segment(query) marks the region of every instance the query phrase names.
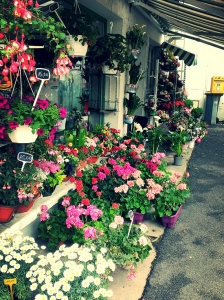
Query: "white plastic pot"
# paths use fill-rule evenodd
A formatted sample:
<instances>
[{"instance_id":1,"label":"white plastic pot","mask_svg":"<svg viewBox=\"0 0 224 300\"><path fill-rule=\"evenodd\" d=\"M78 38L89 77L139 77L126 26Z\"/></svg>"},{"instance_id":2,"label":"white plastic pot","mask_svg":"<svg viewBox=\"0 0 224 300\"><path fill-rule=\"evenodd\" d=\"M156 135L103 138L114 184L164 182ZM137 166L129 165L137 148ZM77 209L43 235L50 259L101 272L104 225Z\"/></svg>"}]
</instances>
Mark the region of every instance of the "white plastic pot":
<instances>
[{"instance_id":1,"label":"white plastic pot","mask_svg":"<svg viewBox=\"0 0 224 300\"><path fill-rule=\"evenodd\" d=\"M69 56L84 57L85 57L88 49L88 45L86 42L83 46L82 43L78 41L81 39L82 39L82 35L78 35L78 39L76 42L72 36L68 36L66 39L68 43L69 45L70 43L71 49L70 47L67 51L69 55Z\"/></svg>"},{"instance_id":2,"label":"white plastic pot","mask_svg":"<svg viewBox=\"0 0 224 300\"><path fill-rule=\"evenodd\" d=\"M32 128L27 125L20 125L10 133L8 133L8 135L10 139L13 143L31 143L35 142L38 136L37 133L32 133Z\"/></svg>"}]
</instances>

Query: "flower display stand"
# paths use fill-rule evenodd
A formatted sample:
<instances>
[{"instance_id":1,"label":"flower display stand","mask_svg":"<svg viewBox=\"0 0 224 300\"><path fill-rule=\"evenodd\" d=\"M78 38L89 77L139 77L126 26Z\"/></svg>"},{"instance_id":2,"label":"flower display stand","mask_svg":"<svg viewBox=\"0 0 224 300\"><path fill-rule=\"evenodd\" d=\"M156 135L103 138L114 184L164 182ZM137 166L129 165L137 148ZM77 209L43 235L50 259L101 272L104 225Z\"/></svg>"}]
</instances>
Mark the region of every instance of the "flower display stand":
<instances>
[{"instance_id":1,"label":"flower display stand","mask_svg":"<svg viewBox=\"0 0 224 300\"><path fill-rule=\"evenodd\" d=\"M10 139L13 143L31 143L35 142L38 136L37 133L32 133L32 128L27 125L20 125L10 133L8 133L8 135Z\"/></svg>"},{"instance_id":2,"label":"flower display stand","mask_svg":"<svg viewBox=\"0 0 224 300\"><path fill-rule=\"evenodd\" d=\"M173 228L176 222L177 221L180 214L182 210L183 205L181 205L177 212L174 215L170 216L165 216L161 218L162 225L165 227L172 228Z\"/></svg>"},{"instance_id":3,"label":"flower display stand","mask_svg":"<svg viewBox=\"0 0 224 300\"><path fill-rule=\"evenodd\" d=\"M142 214L138 212L133 212L134 217L133 218L133 224L137 224L141 223L144 219L144 214Z\"/></svg>"}]
</instances>

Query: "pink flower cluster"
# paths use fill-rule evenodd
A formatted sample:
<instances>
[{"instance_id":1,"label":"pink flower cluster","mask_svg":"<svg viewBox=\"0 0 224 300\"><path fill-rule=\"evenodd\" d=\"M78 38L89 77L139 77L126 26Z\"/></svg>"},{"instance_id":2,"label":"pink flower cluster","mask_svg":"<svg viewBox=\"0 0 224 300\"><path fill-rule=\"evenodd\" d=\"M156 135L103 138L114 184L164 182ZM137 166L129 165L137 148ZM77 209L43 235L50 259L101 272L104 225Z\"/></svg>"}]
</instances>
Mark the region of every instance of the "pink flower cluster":
<instances>
[{"instance_id":1,"label":"pink flower cluster","mask_svg":"<svg viewBox=\"0 0 224 300\"><path fill-rule=\"evenodd\" d=\"M53 161L39 160L41 161L37 161L37 165L36 166L41 169L46 173L48 174L53 173L53 174L59 171L60 171L60 166L54 162Z\"/></svg>"},{"instance_id":2,"label":"pink flower cluster","mask_svg":"<svg viewBox=\"0 0 224 300\"><path fill-rule=\"evenodd\" d=\"M117 175L121 177L124 176L125 176L125 179L129 178L131 174L132 175L135 171L138 171L129 164L131 163L126 163L122 166L118 165L115 165L114 164L113 169L117 174Z\"/></svg>"},{"instance_id":3,"label":"pink flower cluster","mask_svg":"<svg viewBox=\"0 0 224 300\"><path fill-rule=\"evenodd\" d=\"M153 179L147 179L148 186L146 195L148 199L148 200L152 200L155 199L155 196L160 193L163 189L163 188L160 184L156 184Z\"/></svg>"},{"instance_id":4,"label":"pink flower cluster","mask_svg":"<svg viewBox=\"0 0 224 300\"><path fill-rule=\"evenodd\" d=\"M92 220L96 221L103 213L102 211L95 206L93 205L88 205L86 209L81 207L82 206L76 206L72 205L67 207L66 212L67 216L66 223L67 228L71 228L73 225L78 228L80 228L84 226L84 222L79 218L83 215L84 216L90 216Z\"/></svg>"},{"instance_id":5,"label":"pink flower cluster","mask_svg":"<svg viewBox=\"0 0 224 300\"><path fill-rule=\"evenodd\" d=\"M161 159L165 157L166 156L165 153L158 152L154 154L151 160L153 163L160 164L161 163Z\"/></svg>"},{"instance_id":6,"label":"pink flower cluster","mask_svg":"<svg viewBox=\"0 0 224 300\"><path fill-rule=\"evenodd\" d=\"M43 222L50 218L50 216L47 212L48 208L47 205L43 205L41 206L40 221Z\"/></svg>"}]
</instances>

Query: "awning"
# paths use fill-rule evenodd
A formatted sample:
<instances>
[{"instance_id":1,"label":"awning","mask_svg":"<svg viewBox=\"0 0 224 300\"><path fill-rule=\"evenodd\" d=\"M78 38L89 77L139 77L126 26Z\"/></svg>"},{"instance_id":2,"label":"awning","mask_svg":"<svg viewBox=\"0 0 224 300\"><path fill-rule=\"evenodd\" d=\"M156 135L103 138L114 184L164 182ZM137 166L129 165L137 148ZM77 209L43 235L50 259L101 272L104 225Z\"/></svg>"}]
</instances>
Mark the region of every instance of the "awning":
<instances>
[{"instance_id":1,"label":"awning","mask_svg":"<svg viewBox=\"0 0 224 300\"><path fill-rule=\"evenodd\" d=\"M217 42L220 45L224 45L224 1L218 0L185 0L181 1L175 0L135 0L134 5L140 8L149 14L149 16L157 21L165 34L172 32L184 32L202 39L209 40L211 45L215 46Z\"/></svg>"},{"instance_id":2,"label":"awning","mask_svg":"<svg viewBox=\"0 0 224 300\"><path fill-rule=\"evenodd\" d=\"M172 51L174 55L179 57L179 60L184 60L184 62L187 66L191 66L194 62L195 58L195 54L194 54L183 49L174 45L170 44L166 42L163 42L163 43L160 47L164 49L166 48L167 49Z\"/></svg>"}]
</instances>

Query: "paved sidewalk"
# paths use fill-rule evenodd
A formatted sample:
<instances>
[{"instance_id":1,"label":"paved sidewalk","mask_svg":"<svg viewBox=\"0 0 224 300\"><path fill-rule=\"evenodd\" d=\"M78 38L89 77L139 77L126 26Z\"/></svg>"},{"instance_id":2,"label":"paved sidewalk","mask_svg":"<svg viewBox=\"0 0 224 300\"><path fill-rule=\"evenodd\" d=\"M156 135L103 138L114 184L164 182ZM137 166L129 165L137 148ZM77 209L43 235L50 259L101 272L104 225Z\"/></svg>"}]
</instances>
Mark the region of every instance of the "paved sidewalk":
<instances>
[{"instance_id":1,"label":"paved sidewalk","mask_svg":"<svg viewBox=\"0 0 224 300\"><path fill-rule=\"evenodd\" d=\"M196 145L191 157L188 170L190 173L189 184L192 189L192 194L184 206L178 221L173 229L165 229L165 233L160 241L153 244L156 248L157 256L150 274L147 280L145 290L141 297L134 300L224 300L224 294L224 215L224 128L219 126L214 125L209 128L209 133L203 140L201 144ZM128 300L128 297L124 298L118 297L119 300Z\"/></svg>"}]
</instances>

